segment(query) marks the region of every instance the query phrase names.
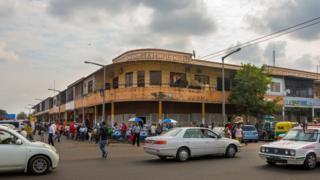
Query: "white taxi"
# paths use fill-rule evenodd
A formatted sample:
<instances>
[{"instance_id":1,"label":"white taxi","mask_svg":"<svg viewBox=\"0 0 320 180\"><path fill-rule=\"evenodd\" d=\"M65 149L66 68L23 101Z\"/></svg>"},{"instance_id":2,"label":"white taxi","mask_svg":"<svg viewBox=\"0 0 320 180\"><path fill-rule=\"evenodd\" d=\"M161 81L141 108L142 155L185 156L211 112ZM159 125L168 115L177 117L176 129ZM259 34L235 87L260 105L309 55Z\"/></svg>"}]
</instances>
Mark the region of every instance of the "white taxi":
<instances>
[{"instance_id":1,"label":"white taxi","mask_svg":"<svg viewBox=\"0 0 320 180\"><path fill-rule=\"evenodd\" d=\"M277 163L304 165L306 169L311 169L315 168L317 164L320 160L320 142L319 144L320 139L319 135L320 131L320 126L309 126L306 130L299 128L295 128L290 130L285 136L282 140L263 145L260 148L259 154L262 159L266 160L267 164L274 165Z\"/></svg>"},{"instance_id":2,"label":"white taxi","mask_svg":"<svg viewBox=\"0 0 320 180\"><path fill-rule=\"evenodd\" d=\"M205 128L189 127L184 127L180 128L175 128L163 134L158 136L150 137L146 138L144 147L144 151L149 154L155 155L162 159L166 159L168 157L173 157L180 161L186 161L191 157L207 155L224 155L231 158L235 157L236 153L240 151L240 143L236 140L231 139L222 137L209 129Z\"/></svg>"},{"instance_id":3,"label":"white taxi","mask_svg":"<svg viewBox=\"0 0 320 180\"><path fill-rule=\"evenodd\" d=\"M0 125L0 171L22 170L25 172L29 172L33 174L43 174L57 167L59 160L59 155L54 147L44 143L40 142L31 142L17 132L5 126Z\"/></svg>"}]
</instances>

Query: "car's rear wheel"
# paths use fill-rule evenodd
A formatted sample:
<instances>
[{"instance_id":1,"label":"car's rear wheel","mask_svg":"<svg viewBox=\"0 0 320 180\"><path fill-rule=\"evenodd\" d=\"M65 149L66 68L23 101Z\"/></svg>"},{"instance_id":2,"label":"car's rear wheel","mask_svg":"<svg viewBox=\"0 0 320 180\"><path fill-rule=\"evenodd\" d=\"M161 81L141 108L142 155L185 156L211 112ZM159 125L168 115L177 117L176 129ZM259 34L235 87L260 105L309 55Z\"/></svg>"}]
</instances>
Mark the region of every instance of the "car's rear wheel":
<instances>
[{"instance_id":1,"label":"car's rear wheel","mask_svg":"<svg viewBox=\"0 0 320 180\"><path fill-rule=\"evenodd\" d=\"M187 161L189 158L190 154L188 149L184 147L180 148L179 148L177 152L176 159L181 162L183 161Z\"/></svg>"},{"instance_id":2,"label":"car's rear wheel","mask_svg":"<svg viewBox=\"0 0 320 180\"><path fill-rule=\"evenodd\" d=\"M38 174L36 175L44 174L48 172L50 168L50 162L48 158L44 156L34 156L29 162L28 167L28 171L33 174Z\"/></svg>"},{"instance_id":3,"label":"car's rear wheel","mask_svg":"<svg viewBox=\"0 0 320 180\"><path fill-rule=\"evenodd\" d=\"M236 154L237 150L235 145L232 144L228 146L226 150L225 156L228 158L234 158Z\"/></svg>"},{"instance_id":4,"label":"car's rear wheel","mask_svg":"<svg viewBox=\"0 0 320 180\"><path fill-rule=\"evenodd\" d=\"M306 157L304 164L304 167L307 169L313 169L315 168L317 164L316 155L312 153L313 154L308 154Z\"/></svg>"}]
</instances>

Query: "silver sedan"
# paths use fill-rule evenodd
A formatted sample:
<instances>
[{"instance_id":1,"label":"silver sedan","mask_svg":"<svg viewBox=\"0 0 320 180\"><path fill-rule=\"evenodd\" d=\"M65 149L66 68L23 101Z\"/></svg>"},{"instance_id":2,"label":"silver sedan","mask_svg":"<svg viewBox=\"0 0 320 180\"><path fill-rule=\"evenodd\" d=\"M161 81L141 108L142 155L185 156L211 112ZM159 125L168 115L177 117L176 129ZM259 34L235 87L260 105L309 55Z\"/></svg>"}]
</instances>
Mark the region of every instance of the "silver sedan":
<instances>
[{"instance_id":1,"label":"silver sedan","mask_svg":"<svg viewBox=\"0 0 320 180\"><path fill-rule=\"evenodd\" d=\"M191 127L183 127L181 128L175 128L163 134L158 136L150 137L146 138L144 147L144 151L150 154L155 155L162 159L166 159L168 157L173 157L180 161L185 161L192 157L207 155L222 155L230 158L235 157L236 153L240 151L240 143L236 140L221 137L209 129L205 128Z\"/></svg>"}]
</instances>

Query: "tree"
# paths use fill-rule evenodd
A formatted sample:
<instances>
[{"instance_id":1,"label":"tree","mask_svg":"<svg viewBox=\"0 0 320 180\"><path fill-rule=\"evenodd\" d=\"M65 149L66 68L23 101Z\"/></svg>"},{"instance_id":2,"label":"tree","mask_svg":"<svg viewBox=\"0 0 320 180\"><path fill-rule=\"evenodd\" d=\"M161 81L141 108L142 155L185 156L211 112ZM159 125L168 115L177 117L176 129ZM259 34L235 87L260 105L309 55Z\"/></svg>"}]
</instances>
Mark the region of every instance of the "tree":
<instances>
[{"instance_id":1,"label":"tree","mask_svg":"<svg viewBox=\"0 0 320 180\"><path fill-rule=\"evenodd\" d=\"M272 82L271 78L263 66L260 68L250 64L243 64L240 70L235 74L234 84L232 88L230 97L229 98L229 102L236 105L237 110L241 113L245 115L246 117L253 116L257 117L259 115L271 115L276 113L280 111L280 107L276 103L280 100L277 98L274 100L268 101L264 98L269 86Z\"/></svg>"},{"instance_id":2,"label":"tree","mask_svg":"<svg viewBox=\"0 0 320 180\"><path fill-rule=\"evenodd\" d=\"M6 115L7 114L6 110L0 109L0 115Z\"/></svg>"},{"instance_id":3,"label":"tree","mask_svg":"<svg viewBox=\"0 0 320 180\"><path fill-rule=\"evenodd\" d=\"M17 119L27 119L27 115L23 112L19 112L21 113L17 114Z\"/></svg>"}]
</instances>

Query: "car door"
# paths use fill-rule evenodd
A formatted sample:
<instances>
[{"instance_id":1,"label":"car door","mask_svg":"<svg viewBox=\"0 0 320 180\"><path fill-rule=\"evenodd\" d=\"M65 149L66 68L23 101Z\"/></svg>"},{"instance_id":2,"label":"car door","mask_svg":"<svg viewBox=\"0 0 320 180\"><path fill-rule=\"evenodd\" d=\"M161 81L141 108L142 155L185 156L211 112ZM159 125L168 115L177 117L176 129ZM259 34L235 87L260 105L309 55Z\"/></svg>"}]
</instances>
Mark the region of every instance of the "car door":
<instances>
[{"instance_id":1,"label":"car door","mask_svg":"<svg viewBox=\"0 0 320 180\"><path fill-rule=\"evenodd\" d=\"M190 148L191 154L191 156L197 156L206 154L205 149L205 140L204 140L202 132L201 133L200 129L193 128L191 129L187 129L185 132L183 139L184 145Z\"/></svg>"},{"instance_id":2,"label":"car door","mask_svg":"<svg viewBox=\"0 0 320 180\"><path fill-rule=\"evenodd\" d=\"M217 142L218 136L214 133L211 131L207 129L201 129L201 130L203 134L203 139L205 143L204 146L206 155L207 154L216 154L220 151L218 151L218 146Z\"/></svg>"},{"instance_id":3,"label":"car door","mask_svg":"<svg viewBox=\"0 0 320 180\"><path fill-rule=\"evenodd\" d=\"M17 146L16 141L18 138L11 133L5 130L0 129L0 170L19 169L24 169L26 161L26 154L27 152L26 147L24 144L18 145Z\"/></svg>"}]
</instances>

